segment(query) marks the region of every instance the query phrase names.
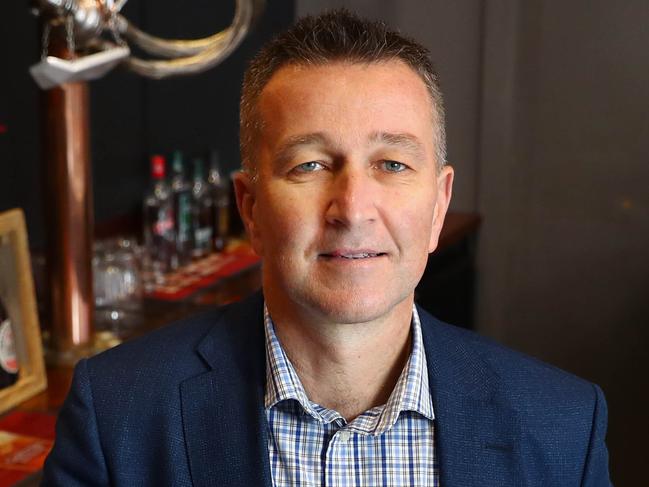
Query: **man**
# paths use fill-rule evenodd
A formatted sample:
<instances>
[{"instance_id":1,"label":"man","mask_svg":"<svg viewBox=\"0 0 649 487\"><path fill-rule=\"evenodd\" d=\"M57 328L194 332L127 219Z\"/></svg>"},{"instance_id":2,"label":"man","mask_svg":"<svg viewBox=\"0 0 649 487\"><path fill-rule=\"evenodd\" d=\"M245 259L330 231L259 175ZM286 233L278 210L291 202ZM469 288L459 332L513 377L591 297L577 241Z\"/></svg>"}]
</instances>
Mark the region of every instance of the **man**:
<instances>
[{"instance_id":1,"label":"man","mask_svg":"<svg viewBox=\"0 0 649 487\"><path fill-rule=\"evenodd\" d=\"M593 385L462 330L441 323L414 305L414 290L424 270L428 253L434 251L451 195L453 169L445 163L444 113L437 78L423 48L378 24L365 22L344 11L304 19L269 44L254 60L245 76L241 107L241 137L244 171L236 179L237 202L251 242L263 259L263 295L185 321L81 363L57 426L57 442L45 466L44 485L255 485L454 486L609 486L605 443L606 405L600 389Z\"/></svg>"}]
</instances>

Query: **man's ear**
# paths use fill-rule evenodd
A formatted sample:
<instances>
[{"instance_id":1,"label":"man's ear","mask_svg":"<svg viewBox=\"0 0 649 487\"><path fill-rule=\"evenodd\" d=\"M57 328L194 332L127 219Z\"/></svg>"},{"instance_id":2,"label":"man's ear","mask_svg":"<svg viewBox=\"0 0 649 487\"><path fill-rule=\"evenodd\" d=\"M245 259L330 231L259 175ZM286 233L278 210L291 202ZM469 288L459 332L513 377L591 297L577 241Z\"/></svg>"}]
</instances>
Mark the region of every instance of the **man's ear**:
<instances>
[{"instance_id":1,"label":"man's ear","mask_svg":"<svg viewBox=\"0 0 649 487\"><path fill-rule=\"evenodd\" d=\"M454 175L454 169L449 165L445 165L439 172L437 176L437 186L435 207L433 213L433 220L429 245L429 253L434 251L437 247L439 238L447 211L451 200Z\"/></svg>"},{"instance_id":2,"label":"man's ear","mask_svg":"<svg viewBox=\"0 0 649 487\"><path fill-rule=\"evenodd\" d=\"M255 216L256 194L256 186L255 182L247 172L240 171L234 175L234 188L238 210L243 222L248 236L255 252L262 257L263 251Z\"/></svg>"}]
</instances>

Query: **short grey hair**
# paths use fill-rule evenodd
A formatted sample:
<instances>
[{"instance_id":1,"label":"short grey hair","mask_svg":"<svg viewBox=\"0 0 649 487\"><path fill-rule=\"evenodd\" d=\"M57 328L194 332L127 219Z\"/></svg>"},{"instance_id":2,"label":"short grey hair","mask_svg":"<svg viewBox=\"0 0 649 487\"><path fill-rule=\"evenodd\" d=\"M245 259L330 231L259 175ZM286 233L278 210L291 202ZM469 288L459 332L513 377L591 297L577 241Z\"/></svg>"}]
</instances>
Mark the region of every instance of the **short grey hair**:
<instances>
[{"instance_id":1,"label":"short grey hair","mask_svg":"<svg viewBox=\"0 0 649 487\"><path fill-rule=\"evenodd\" d=\"M256 175L256 168L253 162L255 139L264 127L258 109L258 104L261 93L272 77L280 68L290 65L319 66L334 62L347 62L367 64L396 60L403 62L416 72L424 83L431 98L437 164L439 169L446 164L446 143L444 103L438 75L429 57L429 51L417 42L390 29L382 22L364 20L345 9L336 9L314 16L308 16L301 19L289 29L279 34L263 47L250 63L244 75L240 105L240 145L243 169L252 175Z\"/></svg>"}]
</instances>

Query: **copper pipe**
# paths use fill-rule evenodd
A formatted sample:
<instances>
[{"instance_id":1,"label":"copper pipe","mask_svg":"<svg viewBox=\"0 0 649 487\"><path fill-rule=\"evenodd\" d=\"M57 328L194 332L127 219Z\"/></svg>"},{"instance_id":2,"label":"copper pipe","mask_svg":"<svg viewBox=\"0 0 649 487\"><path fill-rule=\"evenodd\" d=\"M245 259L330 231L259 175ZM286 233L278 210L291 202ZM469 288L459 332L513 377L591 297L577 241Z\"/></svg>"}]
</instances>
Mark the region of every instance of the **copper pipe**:
<instances>
[{"instance_id":1,"label":"copper pipe","mask_svg":"<svg viewBox=\"0 0 649 487\"><path fill-rule=\"evenodd\" d=\"M93 312L92 271L91 265L93 220L92 187L89 141L89 103L87 82L66 83L45 93L45 115L44 120L46 179L47 193L46 197L48 232L47 262L51 304L51 347L55 355L79 355L80 350L90 345L92 337L92 316ZM56 55L63 58L61 49L57 49Z\"/></svg>"}]
</instances>

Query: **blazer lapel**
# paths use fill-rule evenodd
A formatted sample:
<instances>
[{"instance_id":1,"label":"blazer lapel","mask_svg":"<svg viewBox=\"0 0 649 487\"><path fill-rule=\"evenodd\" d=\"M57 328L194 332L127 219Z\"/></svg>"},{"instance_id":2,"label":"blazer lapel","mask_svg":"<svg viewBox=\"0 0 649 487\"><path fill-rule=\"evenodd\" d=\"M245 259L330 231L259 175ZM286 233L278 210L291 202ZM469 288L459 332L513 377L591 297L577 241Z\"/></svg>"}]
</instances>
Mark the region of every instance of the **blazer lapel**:
<instances>
[{"instance_id":1,"label":"blazer lapel","mask_svg":"<svg viewBox=\"0 0 649 487\"><path fill-rule=\"evenodd\" d=\"M260 294L252 298L229 307L198 347L198 352L212 370L181 383L182 419L192 480L195 486L271 486L267 444L267 429L263 405L265 376L265 351L264 347L262 298Z\"/></svg>"},{"instance_id":2,"label":"blazer lapel","mask_svg":"<svg viewBox=\"0 0 649 487\"><path fill-rule=\"evenodd\" d=\"M422 330L429 372L429 379L435 415L436 452L440 470L441 485L445 487L463 487L493 485L505 486L521 484L522 479L519 450L520 425L517 415L500 398L498 377L481 357L472 343L472 338L463 331L438 322L424 311L419 310L422 320Z\"/></svg>"}]
</instances>

